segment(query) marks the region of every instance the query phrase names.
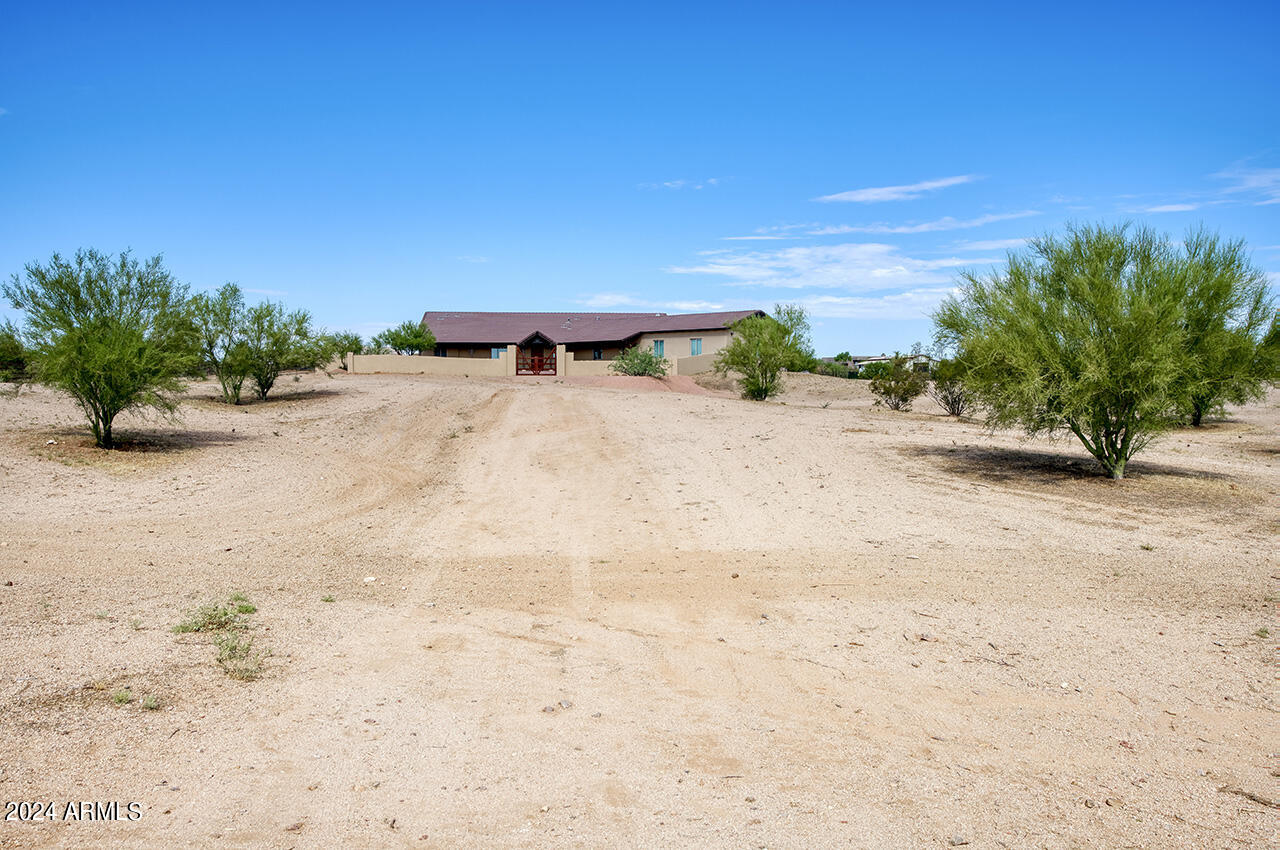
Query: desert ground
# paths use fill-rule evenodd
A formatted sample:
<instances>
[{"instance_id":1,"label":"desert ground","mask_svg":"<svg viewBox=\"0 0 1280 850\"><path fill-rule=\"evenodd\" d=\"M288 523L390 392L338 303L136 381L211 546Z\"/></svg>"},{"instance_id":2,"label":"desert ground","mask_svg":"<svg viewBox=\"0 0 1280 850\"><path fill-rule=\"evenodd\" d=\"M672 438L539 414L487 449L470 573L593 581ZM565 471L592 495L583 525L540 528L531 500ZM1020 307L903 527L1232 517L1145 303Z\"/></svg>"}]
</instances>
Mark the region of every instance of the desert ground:
<instances>
[{"instance_id":1,"label":"desert ground","mask_svg":"<svg viewBox=\"0 0 1280 850\"><path fill-rule=\"evenodd\" d=\"M1280 392L1200 429L1170 433L1134 462L1127 481L1105 481L1077 444L990 433L921 402L911 414L876 409L862 382L794 375L776 402L746 403L715 379L562 381L309 374L285 379L276 399L232 408L216 402L211 384L194 384L177 423L127 416L116 428L125 450L99 452L70 401L39 387L0 399L0 787L5 801L93 802L140 803L136 821L0 823L2 847L1180 847L1276 847L1279 737L1275 683L1280 470ZM246 632L268 655L256 681L234 680L217 664L213 634L172 631L197 606L235 593L252 601Z\"/></svg>"}]
</instances>

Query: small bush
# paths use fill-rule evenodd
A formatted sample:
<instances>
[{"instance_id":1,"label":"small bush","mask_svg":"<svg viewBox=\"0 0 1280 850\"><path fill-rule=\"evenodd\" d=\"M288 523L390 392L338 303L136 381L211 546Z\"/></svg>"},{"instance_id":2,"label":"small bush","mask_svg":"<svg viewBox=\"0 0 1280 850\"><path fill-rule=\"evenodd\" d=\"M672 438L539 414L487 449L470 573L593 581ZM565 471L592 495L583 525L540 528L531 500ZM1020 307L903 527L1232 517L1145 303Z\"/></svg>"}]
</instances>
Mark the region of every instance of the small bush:
<instances>
[{"instance_id":1,"label":"small bush","mask_svg":"<svg viewBox=\"0 0 1280 850\"><path fill-rule=\"evenodd\" d=\"M876 404L886 406L895 411L908 411L915 399L925 392L928 382L927 373L916 370L909 356L896 353L888 363L887 374L872 379L870 386L871 392L878 397Z\"/></svg>"},{"instance_id":2,"label":"small bush","mask_svg":"<svg viewBox=\"0 0 1280 850\"><path fill-rule=\"evenodd\" d=\"M932 376L932 381L927 391L931 398L947 411L950 416L960 417L973 410L974 400L971 392L965 387L963 379L963 368L956 360L942 360L934 370Z\"/></svg>"},{"instance_id":3,"label":"small bush","mask_svg":"<svg viewBox=\"0 0 1280 850\"><path fill-rule=\"evenodd\" d=\"M174 633L184 633L218 631L243 627L242 613L253 613L237 611L236 602L224 604L210 603L198 607L184 620L173 627Z\"/></svg>"},{"instance_id":4,"label":"small bush","mask_svg":"<svg viewBox=\"0 0 1280 850\"><path fill-rule=\"evenodd\" d=\"M132 702L133 696L129 689L125 688L113 692L111 696L112 702L117 705L124 705Z\"/></svg>"},{"instance_id":5,"label":"small bush","mask_svg":"<svg viewBox=\"0 0 1280 850\"><path fill-rule=\"evenodd\" d=\"M890 372L890 361L874 361L862 365L856 374L856 378L869 380L884 377Z\"/></svg>"},{"instance_id":6,"label":"small bush","mask_svg":"<svg viewBox=\"0 0 1280 850\"><path fill-rule=\"evenodd\" d=\"M255 651L253 638L237 633L226 633L219 636L216 641L217 651L216 661L231 678L243 681L251 681L258 678L262 671L262 661L266 654L262 651Z\"/></svg>"},{"instance_id":7,"label":"small bush","mask_svg":"<svg viewBox=\"0 0 1280 850\"><path fill-rule=\"evenodd\" d=\"M141 708L148 711L154 711L160 709L160 702L158 698L153 695L144 695L139 703Z\"/></svg>"},{"instance_id":8,"label":"small bush","mask_svg":"<svg viewBox=\"0 0 1280 850\"><path fill-rule=\"evenodd\" d=\"M623 375L661 377L667 375L668 361L654 353L652 347L641 350L638 346L623 350L611 364L611 370Z\"/></svg>"}]
</instances>

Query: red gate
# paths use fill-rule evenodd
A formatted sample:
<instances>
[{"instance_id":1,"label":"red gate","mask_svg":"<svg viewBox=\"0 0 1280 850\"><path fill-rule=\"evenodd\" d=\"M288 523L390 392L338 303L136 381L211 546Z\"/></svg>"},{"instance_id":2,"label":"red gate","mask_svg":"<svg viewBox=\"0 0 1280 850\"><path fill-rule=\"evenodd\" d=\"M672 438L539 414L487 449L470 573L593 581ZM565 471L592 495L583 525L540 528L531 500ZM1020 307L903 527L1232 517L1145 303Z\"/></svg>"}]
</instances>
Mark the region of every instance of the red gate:
<instances>
[{"instance_id":1,"label":"red gate","mask_svg":"<svg viewBox=\"0 0 1280 850\"><path fill-rule=\"evenodd\" d=\"M544 351L540 349L536 350L527 350L523 348L517 348L516 365L516 375L556 375L556 352L554 348Z\"/></svg>"}]
</instances>

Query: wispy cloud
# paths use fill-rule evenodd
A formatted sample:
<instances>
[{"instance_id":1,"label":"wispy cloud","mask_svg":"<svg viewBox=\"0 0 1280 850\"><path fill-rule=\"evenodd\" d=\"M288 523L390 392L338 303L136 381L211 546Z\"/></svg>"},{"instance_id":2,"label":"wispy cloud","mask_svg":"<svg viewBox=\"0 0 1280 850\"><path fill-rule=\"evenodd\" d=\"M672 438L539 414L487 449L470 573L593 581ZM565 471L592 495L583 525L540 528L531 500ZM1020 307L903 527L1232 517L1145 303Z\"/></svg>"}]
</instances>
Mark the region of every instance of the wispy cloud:
<instances>
[{"instance_id":1,"label":"wispy cloud","mask_svg":"<svg viewBox=\"0 0 1280 850\"><path fill-rule=\"evenodd\" d=\"M924 194L953 186L969 183L981 179L979 175L958 175L905 185L862 188L818 197L815 201L827 203L834 202L872 203L916 199Z\"/></svg>"},{"instance_id":2,"label":"wispy cloud","mask_svg":"<svg viewBox=\"0 0 1280 850\"><path fill-rule=\"evenodd\" d=\"M1018 238L990 240L964 241L955 243L954 249L964 251L995 251L1012 249L1021 247L1029 241L1026 237Z\"/></svg>"},{"instance_id":3,"label":"wispy cloud","mask_svg":"<svg viewBox=\"0 0 1280 850\"><path fill-rule=\"evenodd\" d=\"M1238 164L1211 175L1212 177L1233 182L1219 190L1224 194L1251 194L1262 199L1254 201L1255 205L1268 205L1280 203L1280 168L1251 168Z\"/></svg>"},{"instance_id":4,"label":"wispy cloud","mask_svg":"<svg viewBox=\"0 0 1280 850\"><path fill-rule=\"evenodd\" d=\"M490 262L490 258L485 256L473 255L461 255L455 258L463 262L477 264L486 263Z\"/></svg>"},{"instance_id":5,"label":"wispy cloud","mask_svg":"<svg viewBox=\"0 0 1280 850\"><path fill-rule=\"evenodd\" d=\"M810 231L810 235L830 235L854 233L893 234L910 234L974 228L997 222L1040 215L1038 210L1025 210L1018 212L986 215L971 219L963 220L948 216L937 220L905 225L893 225L882 223L867 225L840 225L823 227Z\"/></svg>"},{"instance_id":6,"label":"wispy cloud","mask_svg":"<svg viewBox=\"0 0 1280 850\"><path fill-rule=\"evenodd\" d=\"M893 320L908 320L926 317L936 310L943 299L956 291L954 287L915 288L904 292L875 296L842 296L822 295L799 299L801 303L815 318L839 318Z\"/></svg>"},{"instance_id":7,"label":"wispy cloud","mask_svg":"<svg viewBox=\"0 0 1280 850\"><path fill-rule=\"evenodd\" d=\"M842 289L852 292L866 292L934 285L949 281L957 268L1000 262L992 258L920 258L903 255L896 246L878 243L847 243L838 245L796 246L770 251L720 252L698 265L669 267L666 271L673 274L708 275L727 278L730 285L801 289L807 288Z\"/></svg>"},{"instance_id":8,"label":"wispy cloud","mask_svg":"<svg viewBox=\"0 0 1280 850\"><path fill-rule=\"evenodd\" d=\"M605 310L620 308L630 308L634 311L641 310L687 312L705 312L726 309L725 303L702 300L688 300L658 301L643 299L629 293L610 292L592 294L578 299L577 303L590 308Z\"/></svg>"},{"instance_id":9,"label":"wispy cloud","mask_svg":"<svg viewBox=\"0 0 1280 850\"><path fill-rule=\"evenodd\" d=\"M736 236L720 237L724 240L729 241L762 241L785 240L797 238L793 236L757 234L756 235Z\"/></svg>"},{"instance_id":10,"label":"wispy cloud","mask_svg":"<svg viewBox=\"0 0 1280 850\"><path fill-rule=\"evenodd\" d=\"M659 182L640 183L638 187L647 190L668 189L672 190L689 189L698 190L719 185L724 178L712 178L701 180L678 179Z\"/></svg>"},{"instance_id":11,"label":"wispy cloud","mask_svg":"<svg viewBox=\"0 0 1280 850\"><path fill-rule=\"evenodd\" d=\"M1165 213L1186 212L1198 209L1200 205L1195 203L1177 203L1173 204L1169 204L1146 207L1140 211L1154 214L1157 213Z\"/></svg>"}]
</instances>

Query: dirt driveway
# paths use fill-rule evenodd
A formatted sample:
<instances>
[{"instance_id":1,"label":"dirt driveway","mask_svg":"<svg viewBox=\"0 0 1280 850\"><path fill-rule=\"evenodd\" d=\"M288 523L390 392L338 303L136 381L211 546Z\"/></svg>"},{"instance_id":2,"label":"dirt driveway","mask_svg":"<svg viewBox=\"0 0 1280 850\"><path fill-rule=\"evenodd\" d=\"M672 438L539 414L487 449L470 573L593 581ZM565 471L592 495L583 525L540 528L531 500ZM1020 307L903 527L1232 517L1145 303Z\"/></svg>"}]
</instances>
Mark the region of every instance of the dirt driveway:
<instances>
[{"instance_id":1,"label":"dirt driveway","mask_svg":"<svg viewBox=\"0 0 1280 850\"><path fill-rule=\"evenodd\" d=\"M6 800L139 802L136 821L0 823L0 847L546 847L1260 847L1277 839L1275 810L1235 792L1278 798L1275 674L1280 394L1209 428L1170 435L1134 464L1129 481L1102 481L1071 443L1023 442L924 410L906 415L873 409L860 382L797 376L781 403L755 404L727 396L525 381L304 375L273 402L228 409L197 386L179 427L130 420L122 429L133 450L107 455L87 447L72 405L43 389L0 400L0 787ZM234 681L216 664L212 634L171 631L195 606L239 592L254 606L245 633L270 652L256 681Z\"/></svg>"}]
</instances>

